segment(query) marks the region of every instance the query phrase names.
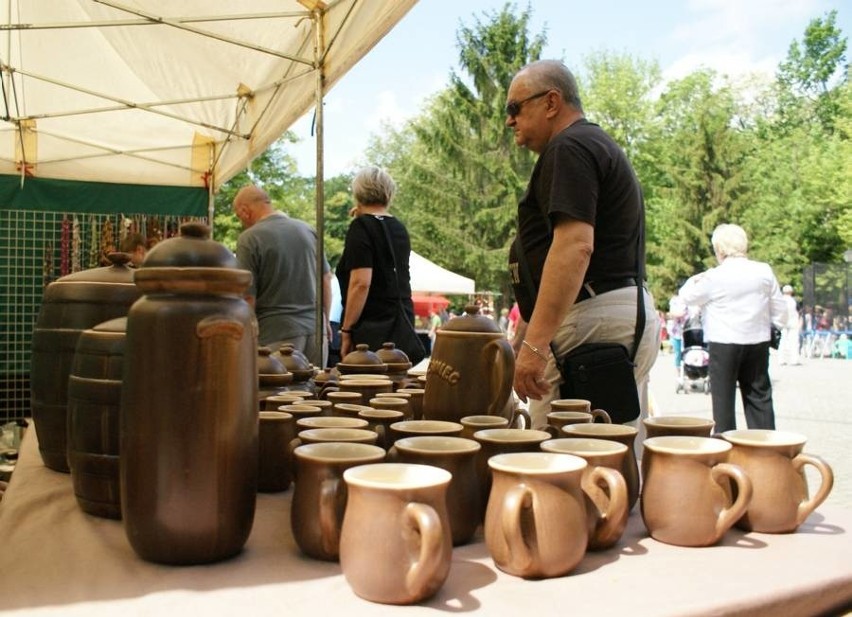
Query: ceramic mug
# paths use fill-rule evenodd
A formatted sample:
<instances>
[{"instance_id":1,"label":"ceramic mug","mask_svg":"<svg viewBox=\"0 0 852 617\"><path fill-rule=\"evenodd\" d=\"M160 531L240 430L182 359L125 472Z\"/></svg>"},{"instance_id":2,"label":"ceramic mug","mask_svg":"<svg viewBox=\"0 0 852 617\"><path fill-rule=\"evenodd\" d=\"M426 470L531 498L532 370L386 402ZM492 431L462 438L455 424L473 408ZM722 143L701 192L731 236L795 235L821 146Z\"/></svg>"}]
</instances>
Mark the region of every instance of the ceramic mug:
<instances>
[{"instance_id":1,"label":"ceramic mug","mask_svg":"<svg viewBox=\"0 0 852 617\"><path fill-rule=\"evenodd\" d=\"M577 411L591 413L592 409L590 401L585 399L555 399L550 402L551 411Z\"/></svg>"},{"instance_id":2,"label":"ceramic mug","mask_svg":"<svg viewBox=\"0 0 852 617\"><path fill-rule=\"evenodd\" d=\"M675 435L703 437L711 437L715 422L711 419L687 416L673 416L654 416L643 419L643 424L646 431L646 438Z\"/></svg>"},{"instance_id":3,"label":"ceramic mug","mask_svg":"<svg viewBox=\"0 0 852 617\"><path fill-rule=\"evenodd\" d=\"M294 436L293 416L289 413L273 411L260 411L259 416L258 449L258 492L278 492L287 490L292 480L292 473L289 454L289 445Z\"/></svg>"},{"instance_id":4,"label":"ceramic mug","mask_svg":"<svg viewBox=\"0 0 852 617\"><path fill-rule=\"evenodd\" d=\"M391 424L402 421L403 417L403 412L395 410L383 409L374 409L371 407L363 407L358 413L358 417L367 421L370 429L376 432L378 436L376 444L387 450L392 444L392 439L389 433Z\"/></svg>"},{"instance_id":5,"label":"ceramic mug","mask_svg":"<svg viewBox=\"0 0 852 617\"><path fill-rule=\"evenodd\" d=\"M390 437L389 448L398 438L427 435L437 435L458 436L462 432L463 426L457 422L438 420L404 420L390 424L389 438Z\"/></svg>"},{"instance_id":6,"label":"ceramic mug","mask_svg":"<svg viewBox=\"0 0 852 617\"><path fill-rule=\"evenodd\" d=\"M466 438L472 439L475 432L481 430L498 428L508 428L509 424L509 419L503 416L489 415L469 415L461 418L459 422L464 427L460 436Z\"/></svg>"},{"instance_id":7,"label":"ceramic mug","mask_svg":"<svg viewBox=\"0 0 852 617\"><path fill-rule=\"evenodd\" d=\"M364 428L368 427L368 421L359 418L318 416L312 416L298 419L295 423L297 436L303 431L310 429L333 428Z\"/></svg>"},{"instance_id":8,"label":"ceramic mug","mask_svg":"<svg viewBox=\"0 0 852 617\"><path fill-rule=\"evenodd\" d=\"M343 475L349 493L340 539L340 562L346 581L357 595L370 601L389 604L412 604L433 596L446 580L451 565L452 539L446 504L446 491L451 479L450 472L433 466L401 463L381 463L357 466L346 470Z\"/></svg>"},{"instance_id":9,"label":"ceramic mug","mask_svg":"<svg viewBox=\"0 0 852 617\"><path fill-rule=\"evenodd\" d=\"M752 496L752 483L742 467L728 462L731 444L721 439L683 436L664 436L646 439L642 464L644 482L641 501L641 513L646 527L654 539L670 544L685 546L708 546L716 543L746 511ZM736 498L732 499L731 482L736 486Z\"/></svg>"},{"instance_id":10,"label":"ceramic mug","mask_svg":"<svg viewBox=\"0 0 852 617\"><path fill-rule=\"evenodd\" d=\"M583 458L587 463L582 480L582 485L586 498L586 505L589 535L588 550L603 550L611 547L620 539L627 525L629 511L627 507L627 485L620 471L623 460L629 450L623 443L602 439L559 438L543 442L540 447L545 452L569 454ZM598 468L604 470L597 474L593 473Z\"/></svg>"},{"instance_id":11,"label":"ceramic mug","mask_svg":"<svg viewBox=\"0 0 852 617\"><path fill-rule=\"evenodd\" d=\"M302 552L317 559L334 560L338 558L340 536L346 501L346 488L342 478L344 471L353 466L383 461L386 453L380 447L364 444L331 442L302 445L294 450L296 479L294 492L291 503L291 527L294 539Z\"/></svg>"},{"instance_id":12,"label":"ceramic mug","mask_svg":"<svg viewBox=\"0 0 852 617\"><path fill-rule=\"evenodd\" d=\"M589 539L587 523L586 502L582 486L582 477L587 464L582 458L571 455L545 452L523 452L496 455L489 459L488 463L493 472L493 485L487 507L484 527L486 546L496 566L504 572L526 578L547 578L561 576L573 570L584 557ZM624 494L621 486L621 509L626 512Z\"/></svg>"},{"instance_id":13,"label":"ceramic mug","mask_svg":"<svg viewBox=\"0 0 852 617\"><path fill-rule=\"evenodd\" d=\"M476 455L482 447L475 441L465 438L450 436L418 436L398 439L388 453L387 461L430 465L444 469L452 473L452 479L447 490L446 502L454 546L464 544L472 539L479 525L481 508L476 471Z\"/></svg>"},{"instance_id":14,"label":"ceramic mug","mask_svg":"<svg viewBox=\"0 0 852 617\"><path fill-rule=\"evenodd\" d=\"M425 393L425 389L411 386L407 386L396 391L400 393L408 394L412 413L412 419L417 420L423 419L423 402Z\"/></svg>"},{"instance_id":15,"label":"ceramic mug","mask_svg":"<svg viewBox=\"0 0 852 617\"><path fill-rule=\"evenodd\" d=\"M477 458L477 471L484 514L492 486L492 473L487 461L493 456L505 453L528 452L538 452L541 443L551 438L546 431L527 429L506 428L504 429L485 429L475 432L473 437L482 447Z\"/></svg>"},{"instance_id":16,"label":"ceramic mug","mask_svg":"<svg viewBox=\"0 0 852 617\"><path fill-rule=\"evenodd\" d=\"M620 471L624 477L628 490L628 506L631 511L639 499L640 485L640 477L638 464L635 452L635 441L638 434L638 429L629 425L597 423L566 425L562 427L562 437L573 438L589 438L616 441L627 446L628 450L624 457Z\"/></svg>"},{"instance_id":17,"label":"ceramic mug","mask_svg":"<svg viewBox=\"0 0 852 617\"><path fill-rule=\"evenodd\" d=\"M785 533L795 531L816 508L827 498L833 486L834 477L832 469L821 457L802 452L806 441L805 436L792 432L770 430L752 429L725 431L721 436L733 445L729 461L742 467L750 478L753 486L753 496L745 513L736 524L744 530L768 533ZM820 473L821 483L815 494L810 498L804 471L806 465L812 465Z\"/></svg>"}]
</instances>

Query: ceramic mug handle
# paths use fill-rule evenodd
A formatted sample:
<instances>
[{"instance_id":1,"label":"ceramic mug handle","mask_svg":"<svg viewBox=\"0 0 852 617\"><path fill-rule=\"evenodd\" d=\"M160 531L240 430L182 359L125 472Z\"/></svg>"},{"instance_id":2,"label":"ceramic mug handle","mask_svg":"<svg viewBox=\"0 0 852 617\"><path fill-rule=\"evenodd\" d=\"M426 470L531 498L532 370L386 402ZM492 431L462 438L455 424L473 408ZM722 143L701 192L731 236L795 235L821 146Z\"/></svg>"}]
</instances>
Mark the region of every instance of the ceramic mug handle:
<instances>
[{"instance_id":1,"label":"ceramic mug handle","mask_svg":"<svg viewBox=\"0 0 852 617\"><path fill-rule=\"evenodd\" d=\"M592 471L589 480L599 487L602 483L606 486L609 499L605 511L599 513L597 524L589 540L589 547L596 550L610 547L616 543L623 533L627 524L628 512L627 486L622 474L613 469L597 465Z\"/></svg>"},{"instance_id":2,"label":"ceramic mug handle","mask_svg":"<svg viewBox=\"0 0 852 617\"><path fill-rule=\"evenodd\" d=\"M603 409L594 409L590 412L593 417L593 422L599 419L604 423L611 424L612 422L611 418L607 411Z\"/></svg>"},{"instance_id":3,"label":"ceramic mug handle","mask_svg":"<svg viewBox=\"0 0 852 617\"><path fill-rule=\"evenodd\" d=\"M726 482L729 477L737 486L737 498L731 506L721 510L716 522L714 542L719 540L724 534L745 512L752 498L753 487L749 478L740 466L729 463L719 463L711 468L711 478L727 492Z\"/></svg>"},{"instance_id":4,"label":"ceramic mug handle","mask_svg":"<svg viewBox=\"0 0 852 617\"><path fill-rule=\"evenodd\" d=\"M335 557L339 552L339 523L337 513L337 501L340 478L327 478L321 482L319 493L319 523L322 549L328 556Z\"/></svg>"},{"instance_id":5,"label":"ceramic mug handle","mask_svg":"<svg viewBox=\"0 0 852 617\"><path fill-rule=\"evenodd\" d=\"M833 471L829 464L823 459L815 455L805 453L801 453L793 458L792 463L797 472L803 473L803 467L806 465L811 465L819 471L821 478L821 483L816 493L810 498L800 503L797 510L796 521L796 526L801 525L805 520L827 497L833 487L834 479Z\"/></svg>"},{"instance_id":6,"label":"ceramic mug handle","mask_svg":"<svg viewBox=\"0 0 852 617\"><path fill-rule=\"evenodd\" d=\"M419 595L438 571L442 564L442 546L444 535L448 530L443 529L440 518L436 510L428 504L413 502L406 505L404 512L406 525L420 537L420 549L418 559L412 563L406 575L405 583L408 594Z\"/></svg>"},{"instance_id":7,"label":"ceramic mug handle","mask_svg":"<svg viewBox=\"0 0 852 617\"><path fill-rule=\"evenodd\" d=\"M531 509L533 504L532 493L529 488L522 484L513 486L504 495L504 507L502 511L502 533L508 548L509 559L512 563L512 569L516 571L525 571L529 570L534 560L534 556L530 550L523 536L521 517L524 509Z\"/></svg>"}]
</instances>

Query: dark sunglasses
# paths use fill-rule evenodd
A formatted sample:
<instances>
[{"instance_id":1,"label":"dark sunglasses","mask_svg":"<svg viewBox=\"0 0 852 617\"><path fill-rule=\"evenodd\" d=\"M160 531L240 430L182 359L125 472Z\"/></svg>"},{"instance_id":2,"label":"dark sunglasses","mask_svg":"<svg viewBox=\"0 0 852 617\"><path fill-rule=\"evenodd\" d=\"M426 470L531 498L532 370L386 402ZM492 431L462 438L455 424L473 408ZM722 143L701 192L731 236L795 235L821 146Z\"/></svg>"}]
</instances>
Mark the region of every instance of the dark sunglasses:
<instances>
[{"instance_id":1,"label":"dark sunglasses","mask_svg":"<svg viewBox=\"0 0 852 617\"><path fill-rule=\"evenodd\" d=\"M505 111L507 115L513 118L517 116L521 111L522 108L525 103L543 96L549 93L552 89L549 89L532 95L519 101L511 101L506 104Z\"/></svg>"}]
</instances>

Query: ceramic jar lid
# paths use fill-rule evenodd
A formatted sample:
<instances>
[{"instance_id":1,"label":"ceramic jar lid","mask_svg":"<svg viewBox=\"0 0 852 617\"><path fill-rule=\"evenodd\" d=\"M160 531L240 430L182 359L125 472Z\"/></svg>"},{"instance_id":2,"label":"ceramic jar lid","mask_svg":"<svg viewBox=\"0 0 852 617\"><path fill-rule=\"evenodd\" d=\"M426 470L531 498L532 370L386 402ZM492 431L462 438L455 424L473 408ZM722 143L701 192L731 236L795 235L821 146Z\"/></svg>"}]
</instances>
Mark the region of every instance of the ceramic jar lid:
<instances>
[{"instance_id":1,"label":"ceramic jar lid","mask_svg":"<svg viewBox=\"0 0 852 617\"><path fill-rule=\"evenodd\" d=\"M237 261L233 253L220 243L210 239L211 232L209 227L202 223L184 223L180 228L180 235L159 242L148 252L142 264L141 268L162 267L196 267L219 268L237 268Z\"/></svg>"},{"instance_id":2,"label":"ceramic jar lid","mask_svg":"<svg viewBox=\"0 0 852 617\"><path fill-rule=\"evenodd\" d=\"M465 307L465 314L455 318L451 319L441 326L438 334L444 331L479 332L486 333L502 333L501 329L494 320L480 313L480 307L476 305L469 305Z\"/></svg>"},{"instance_id":3,"label":"ceramic jar lid","mask_svg":"<svg viewBox=\"0 0 852 617\"><path fill-rule=\"evenodd\" d=\"M387 371L391 373L404 373L412 367L412 363L405 352L396 347L395 343L391 342L385 342L381 349L377 350L376 354L383 363L387 365Z\"/></svg>"},{"instance_id":4,"label":"ceramic jar lid","mask_svg":"<svg viewBox=\"0 0 852 617\"><path fill-rule=\"evenodd\" d=\"M369 350L368 344L357 344L355 350L347 354L337 366L338 370L342 373L362 373L366 374L387 372L388 367L376 353Z\"/></svg>"}]
</instances>

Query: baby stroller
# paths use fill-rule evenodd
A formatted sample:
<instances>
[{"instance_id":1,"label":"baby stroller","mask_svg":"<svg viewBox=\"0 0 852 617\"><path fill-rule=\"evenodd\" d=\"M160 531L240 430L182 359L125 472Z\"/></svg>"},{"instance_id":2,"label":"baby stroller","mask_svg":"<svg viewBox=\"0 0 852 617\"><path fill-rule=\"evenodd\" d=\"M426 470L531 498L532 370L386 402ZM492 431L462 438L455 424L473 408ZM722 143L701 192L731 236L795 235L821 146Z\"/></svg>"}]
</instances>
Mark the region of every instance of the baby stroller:
<instances>
[{"instance_id":1,"label":"baby stroller","mask_svg":"<svg viewBox=\"0 0 852 617\"><path fill-rule=\"evenodd\" d=\"M679 378L676 390L677 393L703 390L704 394L709 394L710 390L709 365L709 353L703 339L703 328L685 328L683 332L683 351L681 365L679 371Z\"/></svg>"}]
</instances>

